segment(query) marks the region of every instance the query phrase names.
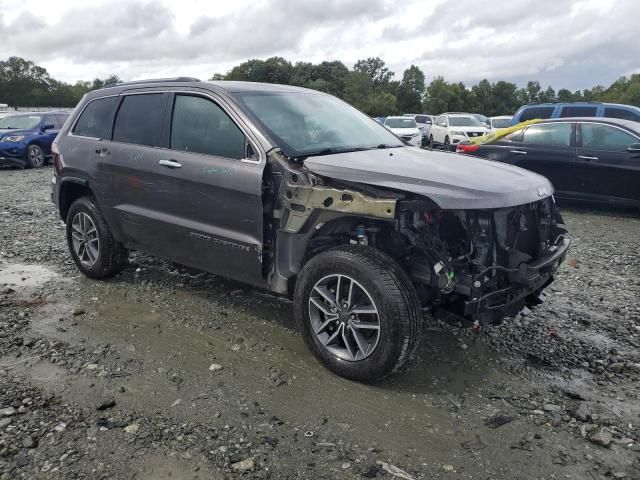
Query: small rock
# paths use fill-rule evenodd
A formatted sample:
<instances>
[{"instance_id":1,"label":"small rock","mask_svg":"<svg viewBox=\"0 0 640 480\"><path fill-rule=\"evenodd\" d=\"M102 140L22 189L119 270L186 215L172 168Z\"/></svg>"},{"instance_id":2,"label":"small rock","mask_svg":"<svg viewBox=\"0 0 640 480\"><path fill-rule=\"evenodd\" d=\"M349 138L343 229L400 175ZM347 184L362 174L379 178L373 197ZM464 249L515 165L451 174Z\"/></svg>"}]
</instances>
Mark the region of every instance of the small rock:
<instances>
[{"instance_id":1,"label":"small rock","mask_svg":"<svg viewBox=\"0 0 640 480\"><path fill-rule=\"evenodd\" d=\"M8 417L13 416L17 414L17 410L13 407L9 407L1 409L0 410L0 417Z\"/></svg>"},{"instance_id":2,"label":"small rock","mask_svg":"<svg viewBox=\"0 0 640 480\"><path fill-rule=\"evenodd\" d=\"M30 459L28 455L24 453L20 453L17 457L16 460L17 464L19 467L23 467L29 464L30 463Z\"/></svg>"},{"instance_id":3,"label":"small rock","mask_svg":"<svg viewBox=\"0 0 640 480\"><path fill-rule=\"evenodd\" d=\"M585 404L580 404L572 413L573 417L582 422L587 422L591 416L591 413L588 408Z\"/></svg>"},{"instance_id":4,"label":"small rock","mask_svg":"<svg viewBox=\"0 0 640 480\"><path fill-rule=\"evenodd\" d=\"M79 316L84 314L85 312L85 310L81 308L77 308L73 310L72 313L73 316Z\"/></svg>"},{"instance_id":5,"label":"small rock","mask_svg":"<svg viewBox=\"0 0 640 480\"><path fill-rule=\"evenodd\" d=\"M231 467L234 472L240 473L249 471L253 471L255 467L255 463L253 459L249 458L232 464Z\"/></svg>"},{"instance_id":6,"label":"small rock","mask_svg":"<svg viewBox=\"0 0 640 480\"><path fill-rule=\"evenodd\" d=\"M562 407L558 405L548 403L543 405L543 410L549 412L558 412L562 411Z\"/></svg>"},{"instance_id":7,"label":"small rock","mask_svg":"<svg viewBox=\"0 0 640 480\"><path fill-rule=\"evenodd\" d=\"M116 406L116 401L113 399L109 399L101 402L96 408L99 411L101 411L112 408Z\"/></svg>"},{"instance_id":8,"label":"small rock","mask_svg":"<svg viewBox=\"0 0 640 480\"><path fill-rule=\"evenodd\" d=\"M98 368L98 364L92 363L90 365L89 363L86 367L87 370L94 370Z\"/></svg>"},{"instance_id":9,"label":"small rock","mask_svg":"<svg viewBox=\"0 0 640 480\"><path fill-rule=\"evenodd\" d=\"M604 447L608 447L611 443L613 438L612 432L608 428L604 427L600 427L590 434L588 438L593 443Z\"/></svg>"},{"instance_id":10,"label":"small rock","mask_svg":"<svg viewBox=\"0 0 640 480\"><path fill-rule=\"evenodd\" d=\"M180 399L176 399L172 404L172 405L170 406L175 407L181 404L182 400Z\"/></svg>"},{"instance_id":11,"label":"small rock","mask_svg":"<svg viewBox=\"0 0 640 480\"><path fill-rule=\"evenodd\" d=\"M446 472L454 472L454 466L449 464L445 464L443 465L442 466L442 470Z\"/></svg>"},{"instance_id":12,"label":"small rock","mask_svg":"<svg viewBox=\"0 0 640 480\"><path fill-rule=\"evenodd\" d=\"M53 428L53 430L60 433L66 430L67 425L65 423L61 422Z\"/></svg>"},{"instance_id":13,"label":"small rock","mask_svg":"<svg viewBox=\"0 0 640 480\"><path fill-rule=\"evenodd\" d=\"M234 344L231 346L231 350L234 351L239 351L241 347L239 344Z\"/></svg>"},{"instance_id":14,"label":"small rock","mask_svg":"<svg viewBox=\"0 0 640 480\"><path fill-rule=\"evenodd\" d=\"M130 424L124 428L125 432L131 434L136 434L139 430L139 425L137 424Z\"/></svg>"},{"instance_id":15,"label":"small rock","mask_svg":"<svg viewBox=\"0 0 640 480\"><path fill-rule=\"evenodd\" d=\"M608 370L614 373L621 373L624 371L625 367L624 363L617 362L609 365Z\"/></svg>"},{"instance_id":16,"label":"small rock","mask_svg":"<svg viewBox=\"0 0 640 480\"><path fill-rule=\"evenodd\" d=\"M219 364L214 364L216 363L212 364L211 364L209 368L210 371L221 371L223 368L223 366Z\"/></svg>"},{"instance_id":17,"label":"small rock","mask_svg":"<svg viewBox=\"0 0 640 480\"><path fill-rule=\"evenodd\" d=\"M25 437L24 436L22 443L23 447L29 449L34 448L38 446L38 439L29 435Z\"/></svg>"},{"instance_id":18,"label":"small rock","mask_svg":"<svg viewBox=\"0 0 640 480\"><path fill-rule=\"evenodd\" d=\"M344 470L350 469L351 467L351 463L347 462L343 463L342 462L341 468Z\"/></svg>"}]
</instances>

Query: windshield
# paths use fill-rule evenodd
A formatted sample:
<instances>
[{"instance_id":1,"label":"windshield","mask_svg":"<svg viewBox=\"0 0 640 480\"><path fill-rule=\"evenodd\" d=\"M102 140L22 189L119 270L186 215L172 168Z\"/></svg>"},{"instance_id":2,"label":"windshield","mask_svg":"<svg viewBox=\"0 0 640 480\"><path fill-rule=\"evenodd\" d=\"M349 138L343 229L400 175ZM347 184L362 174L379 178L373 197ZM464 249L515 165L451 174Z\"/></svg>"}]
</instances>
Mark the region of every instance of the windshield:
<instances>
[{"instance_id":1,"label":"windshield","mask_svg":"<svg viewBox=\"0 0 640 480\"><path fill-rule=\"evenodd\" d=\"M35 127L41 122L41 117L36 115L33 116L29 115L17 115L5 117L0 119L0 129L30 129Z\"/></svg>"},{"instance_id":2,"label":"windshield","mask_svg":"<svg viewBox=\"0 0 640 480\"><path fill-rule=\"evenodd\" d=\"M482 127L482 124L477 118L469 116L452 116L448 119L450 119L450 126L456 126L477 127Z\"/></svg>"},{"instance_id":3,"label":"windshield","mask_svg":"<svg viewBox=\"0 0 640 480\"><path fill-rule=\"evenodd\" d=\"M413 129L417 128L416 121L412 118L406 117L404 118L388 118L384 124L390 128L413 128Z\"/></svg>"},{"instance_id":4,"label":"windshield","mask_svg":"<svg viewBox=\"0 0 640 480\"><path fill-rule=\"evenodd\" d=\"M511 119L507 118L508 119L492 119L492 126L495 128L506 128L510 127L511 123Z\"/></svg>"},{"instance_id":5,"label":"windshield","mask_svg":"<svg viewBox=\"0 0 640 480\"><path fill-rule=\"evenodd\" d=\"M328 95L303 93L242 92L233 94L250 116L264 128L287 156L298 156L316 153L334 153L362 148L397 147L404 145L392 133L372 119L339 99Z\"/></svg>"}]
</instances>

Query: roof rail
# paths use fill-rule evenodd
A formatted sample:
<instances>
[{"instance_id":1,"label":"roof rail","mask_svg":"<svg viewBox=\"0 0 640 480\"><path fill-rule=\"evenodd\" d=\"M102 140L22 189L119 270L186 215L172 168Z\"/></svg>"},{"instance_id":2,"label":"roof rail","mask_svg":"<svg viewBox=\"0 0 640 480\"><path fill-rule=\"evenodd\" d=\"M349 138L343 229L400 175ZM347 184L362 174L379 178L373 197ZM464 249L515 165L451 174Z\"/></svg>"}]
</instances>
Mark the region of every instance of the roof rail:
<instances>
[{"instance_id":1,"label":"roof rail","mask_svg":"<svg viewBox=\"0 0 640 480\"><path fill-rule=\"evenodd\" d=\"M526 106L535 105L554 104L552 105L559 104L601 104L605 102L591 100L587 101L588 100L582 100L580 101L572 101L568 102L560 101L536 102L534 102L526 104Z\"/></svg>"},{"instance_id":2,"label":"roof rail","mask_svg":"<svg viewBox=\"0 0 640 480\"><path fill-rule=\"evenodd\" d=\"M115 86L119 86L134 85L151 83L168 82L201 82L201 80L194 77L181 76L179 77L159 78L153 79L145 79L126 82L122 82L115 84L107 85L101 88L109 88Z\"/></svg>"}]
</instances>

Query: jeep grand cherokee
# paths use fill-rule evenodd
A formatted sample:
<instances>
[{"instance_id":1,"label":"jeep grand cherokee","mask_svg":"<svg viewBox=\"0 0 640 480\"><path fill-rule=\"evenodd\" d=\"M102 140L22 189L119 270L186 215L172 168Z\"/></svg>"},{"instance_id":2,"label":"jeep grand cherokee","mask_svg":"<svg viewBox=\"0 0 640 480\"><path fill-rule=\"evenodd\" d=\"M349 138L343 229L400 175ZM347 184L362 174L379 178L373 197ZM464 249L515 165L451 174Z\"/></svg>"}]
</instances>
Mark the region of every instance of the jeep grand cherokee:
<instances>
[{"instance_id":1,"label":"jeep grand cherokee","mask_svg":"<svg viewBox=\"0 0 640 480\"><path fill-rule=\"evenodd\" d=\"M400 368L419 342L424 314L445 314L477 325L502 319L536 303L565 256L569 243L552 195L552 185L543 177L509 165L410 147L378 123L332 95L295 87L238 82L201 82L187 78L127 83L87 93L54 143L53 197L66 226L68 246L78 268L87 276L100 279L114 275L124 267L129 249L137 249L192 267L233 278L293 298L295 314L306 343L321 362L337 374L356 380L376 380Z\"/></svg>"}]
</instances>

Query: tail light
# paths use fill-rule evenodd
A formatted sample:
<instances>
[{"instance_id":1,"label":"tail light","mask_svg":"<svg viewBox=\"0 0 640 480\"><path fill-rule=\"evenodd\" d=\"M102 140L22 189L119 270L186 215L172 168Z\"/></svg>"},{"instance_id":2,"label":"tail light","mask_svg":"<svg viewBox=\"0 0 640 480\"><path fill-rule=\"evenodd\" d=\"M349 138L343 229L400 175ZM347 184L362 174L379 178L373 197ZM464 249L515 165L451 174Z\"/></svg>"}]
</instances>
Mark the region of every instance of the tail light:
<instances>
[{"instance_id":1,"label":"tail light","mask_svg":"<svg viewBox=\"0 0 640 480\"><path fill-rule=\"evenodd\" d=\"M56 175L59 176L61 172L62 168L61 161L61 157L58 148L57 142L53 141L51 148L51 151L52 159Z\"/></svg>"},{"instance_id":2,"label":"tail light","mask_svg":"<svg viewBox=\"0 0 640 480\"><path fill-rule=\"evenodd\" d=\"M458 144L456 148L456 153L471 153L475 152L479 149L479 145L469 144Z\"/></svg>"}]
</instances>

